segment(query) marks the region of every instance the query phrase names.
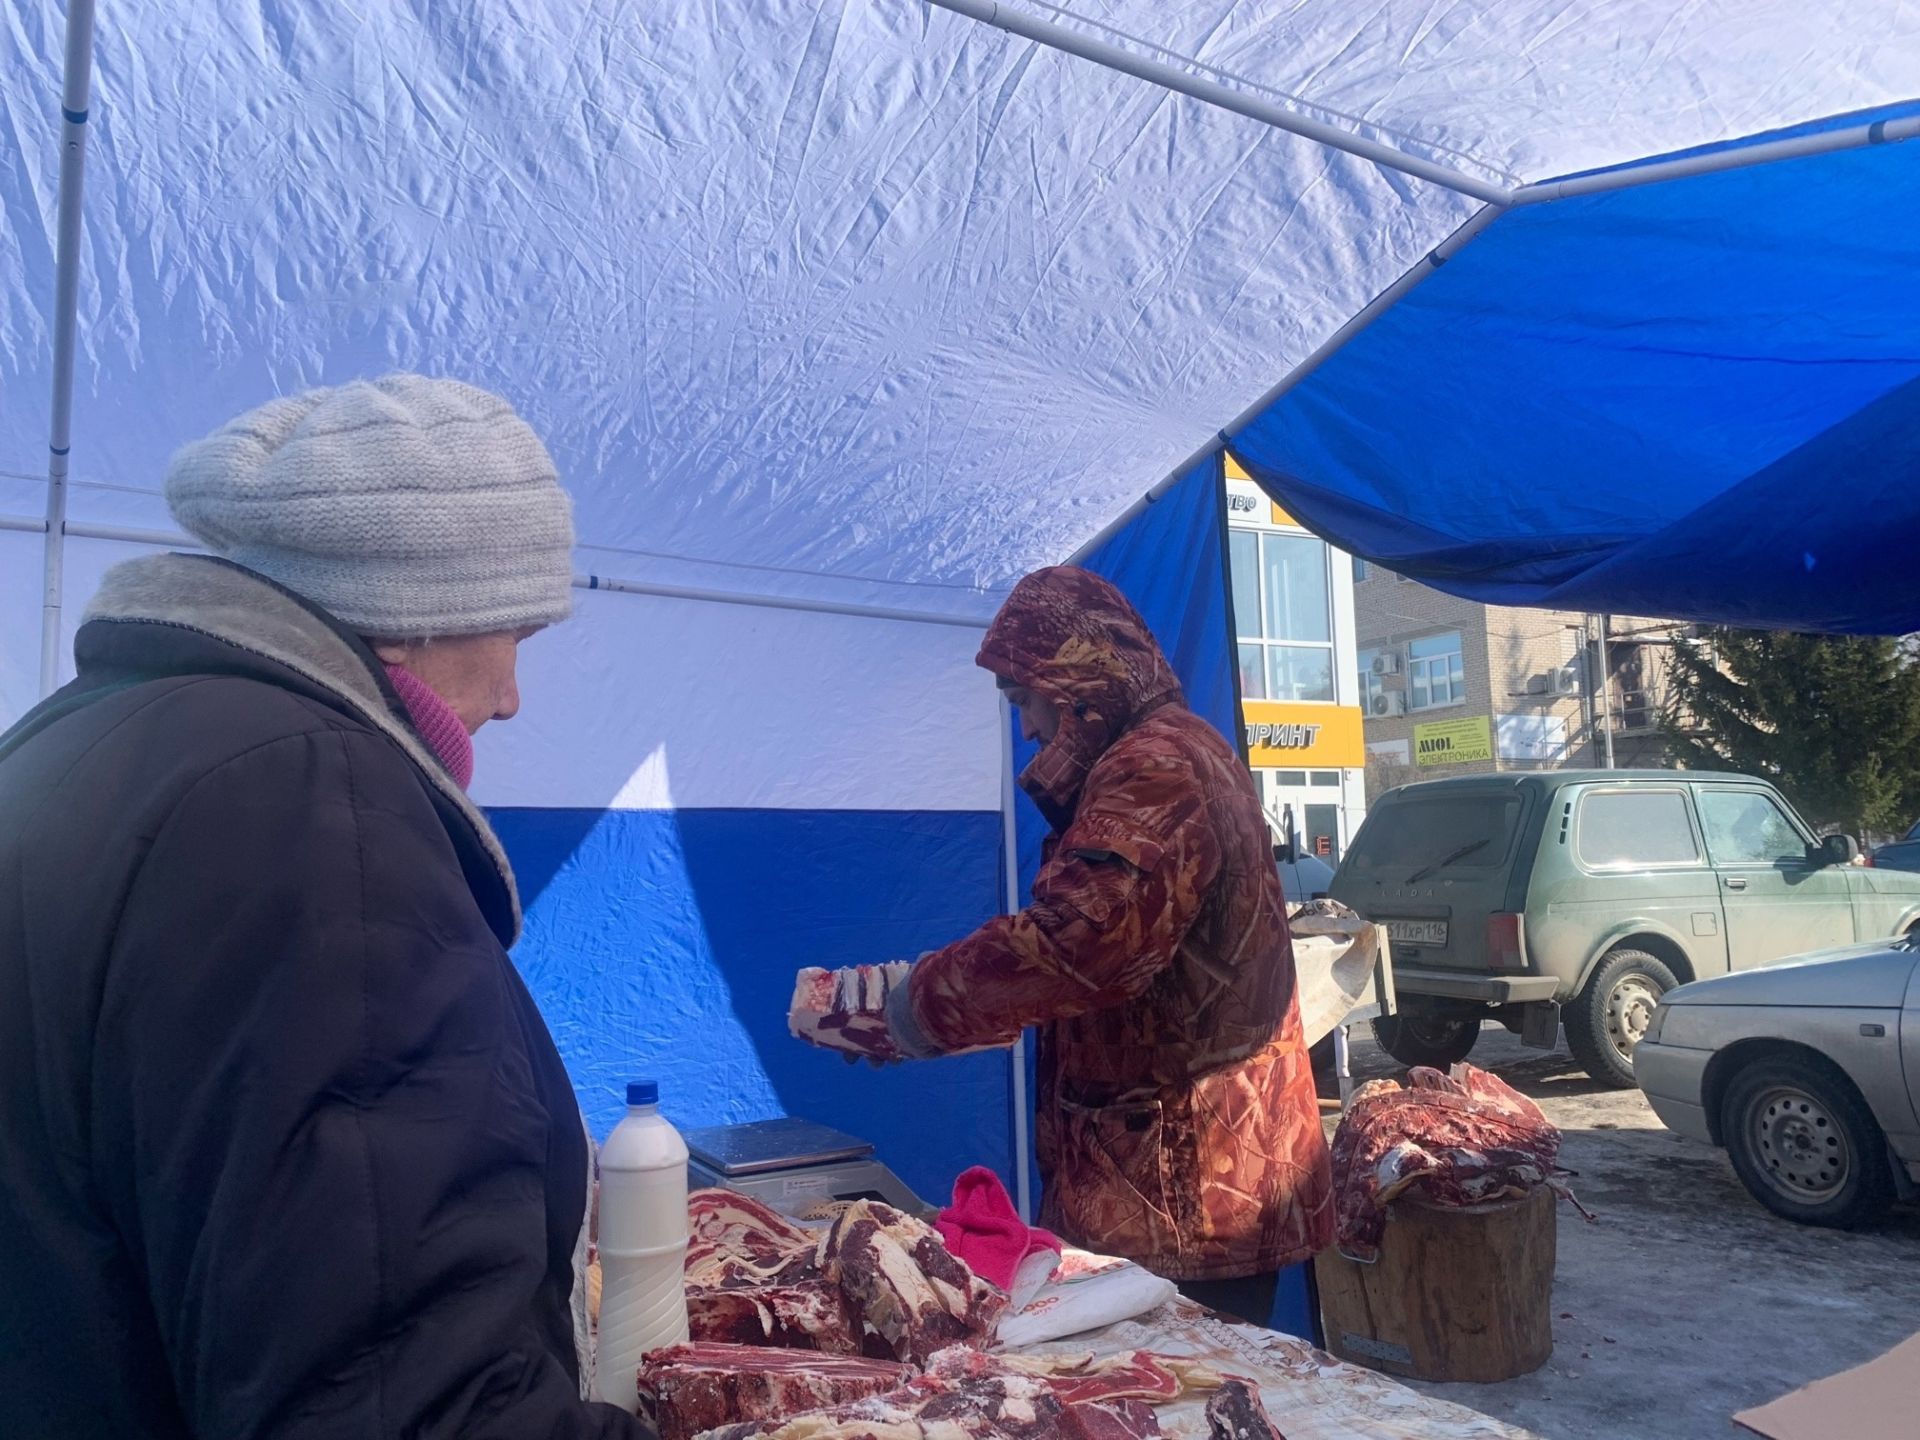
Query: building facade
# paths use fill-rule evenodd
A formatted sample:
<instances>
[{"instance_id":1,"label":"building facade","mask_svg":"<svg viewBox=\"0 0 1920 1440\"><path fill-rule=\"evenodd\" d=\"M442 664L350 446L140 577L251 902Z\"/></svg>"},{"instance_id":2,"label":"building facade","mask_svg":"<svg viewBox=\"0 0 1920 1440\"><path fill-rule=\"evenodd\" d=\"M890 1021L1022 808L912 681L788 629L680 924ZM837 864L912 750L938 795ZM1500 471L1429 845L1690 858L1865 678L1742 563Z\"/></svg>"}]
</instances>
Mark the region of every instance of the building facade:
<instances>
[{"instance_id":1,"label":"building facade","mask_svg":"<svg viewBox=\"0 0 1920 1440\"><path fill-rule=\"evenodd\" d=\"M1335 865L1365 813L1367 786L1352 560L1307 531L1275 503L1229 458L1226 481L1230 570L1246 748L1264 806L1277 825L1290 808L1303 848Z\"/></svg>"},{"instance_id":2,"label":"building facade","mask_svg":"<svg viewBox=\"0 0 1920 1440\"><path fill-rule=\"evenodd\" d=\"M1665 764L1661 721L1667 661L1678 622L1531 608L1496 607L1454 597L1357 561L1353 567L1357 634L1356 677L1364 721L1368 793L1375 796L1398 785L1442 776L1503 770L1607 766L1632 767Z\"/></svg>"}]
</instances>

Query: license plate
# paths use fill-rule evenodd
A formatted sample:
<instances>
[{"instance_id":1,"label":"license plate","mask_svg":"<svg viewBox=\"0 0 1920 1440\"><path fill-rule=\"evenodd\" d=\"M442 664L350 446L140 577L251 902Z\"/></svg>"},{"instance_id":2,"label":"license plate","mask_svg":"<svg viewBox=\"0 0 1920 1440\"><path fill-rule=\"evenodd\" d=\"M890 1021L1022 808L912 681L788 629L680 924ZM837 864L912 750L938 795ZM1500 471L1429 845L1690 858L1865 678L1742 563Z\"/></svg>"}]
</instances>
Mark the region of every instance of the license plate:
<instances>
[{"instance_id":1,"label":"license plate","mask_svg":"<svg viewBox=\"0 0 1920 1440\"><path fill-rule=\"evenodd\" d=\"M1448 927L1447 921L1391 919L1385 923L1390 940L1397 943L1419 946L1424 945L1443 947L1447 945Z\"/></svg>"}]
</instances>

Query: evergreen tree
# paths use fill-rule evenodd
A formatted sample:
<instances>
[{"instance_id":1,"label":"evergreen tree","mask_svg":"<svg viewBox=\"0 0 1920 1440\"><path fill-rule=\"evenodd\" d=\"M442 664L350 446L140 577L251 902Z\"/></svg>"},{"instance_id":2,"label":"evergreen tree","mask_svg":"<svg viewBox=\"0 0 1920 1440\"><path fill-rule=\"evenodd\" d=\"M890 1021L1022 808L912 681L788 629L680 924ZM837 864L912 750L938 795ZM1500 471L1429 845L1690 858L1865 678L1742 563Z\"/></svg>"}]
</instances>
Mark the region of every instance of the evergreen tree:
<instances>
[{"instance_id":1,"label":"evergreen tree","mask_svg":"<svg viewBox=\"0 0 1920 1440\"><path fill-rule=\"evenodd\" d=\"M1900 833L1920 814L1920 659L1912 646L1891 638L1834 636L1717 628L1674 644L1665 717L1668 753L1686 768L1738 771L1770 779L1816 826L1838 828L1857 836Z\"/></svg>"}]
</instances>

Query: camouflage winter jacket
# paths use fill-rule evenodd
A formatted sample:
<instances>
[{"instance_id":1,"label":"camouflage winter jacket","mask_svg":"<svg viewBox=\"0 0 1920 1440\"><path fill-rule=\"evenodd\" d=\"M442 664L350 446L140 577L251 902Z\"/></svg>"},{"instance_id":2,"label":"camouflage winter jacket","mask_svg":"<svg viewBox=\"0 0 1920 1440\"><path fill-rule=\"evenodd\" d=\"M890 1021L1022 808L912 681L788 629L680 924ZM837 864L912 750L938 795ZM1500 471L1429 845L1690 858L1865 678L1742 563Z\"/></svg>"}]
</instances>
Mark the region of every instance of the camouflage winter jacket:
<instances>
[{"instance_id":1,"label":"camouflage winter jacket","mask_svg":"<svg viewBox=\"0 0 1920 1440\"><path fill-rule=\"evenodd\" d=\"M908 1004L925 1037L945 1049L1008 1043L1026 1026L1041 1026L1037 1137L1045 1187L1044 1223L1081 1246L1129 1257L1174 1280L1224 1279L1259 1273L1306 1258L1330 1243L1333 1221L1329 1161L1299 1019L1293 957L1268 830L1246 766L1216 731L1192 713L1146 625L1115 588L1090 573L1065 567L1040 571L1019 583L988 633L978 663L1056 703L1062 724L1020 779L1053 827L1029 906L924 959L914 970Z\"/></svg>"}]
</instances>

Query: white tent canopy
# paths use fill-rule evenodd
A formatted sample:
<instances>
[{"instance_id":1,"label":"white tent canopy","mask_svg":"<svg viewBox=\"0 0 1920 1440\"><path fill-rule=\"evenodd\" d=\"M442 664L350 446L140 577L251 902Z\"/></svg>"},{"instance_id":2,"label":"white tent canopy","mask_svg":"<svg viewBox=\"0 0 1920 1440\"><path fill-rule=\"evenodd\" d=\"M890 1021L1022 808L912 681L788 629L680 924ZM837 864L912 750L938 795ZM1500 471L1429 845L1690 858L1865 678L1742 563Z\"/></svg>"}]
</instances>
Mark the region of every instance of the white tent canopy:
<instances>
[{"instance_id":1,"label":"white tent canopy","mask_svg":"<svg viewBox=\"0 0 1920 1440\"><path fill-rule=\"evenodd\" d=\"M1069 555L1212 438L1479 211L1478 200L915 0L629 5L616 0L225 5L103 5L94 50L66 550L66 635L103 567L140 547L88 535L172 528L157 491L169 451L272 394L402 367L457 375L506 393L548 440L577 503L580 571L633 583L982 620L1018 574ZM995 847L1006 778L992 690L970 666L974 636L955 626L613 593L584 595L580 621L529 652L529 716L486 743L481 790L536 884L528 964L585 1087L608 1085L618 1063L583 1036L595 1014L627 1017L621 1053L677 1044L658 985L631 977L634 947L661 947L703 977L678 1015L717 1013L798 957L770 938L863 914L818 940L820 958L869 959L939 941L1001 902ZM1648 0L1084 1L1070 13L1023 0L1019 11L1500 189L1882 105L1920 94L1920 23L1900 0L1726 0L1675 8ZM52 0L21 0L0 28L0 111L11 152L0 196L0 722L35 698L55 285L62 11ZM802 1088L745 1020L736 1071L703 1093L699 1119L772 1111ZM759 929L734 924L770 863L805 874ZM686 850L678 872L633 878L667 841ZM809 1095L863 1094L808 1072Z\"/></svg>"}]
</instances>

